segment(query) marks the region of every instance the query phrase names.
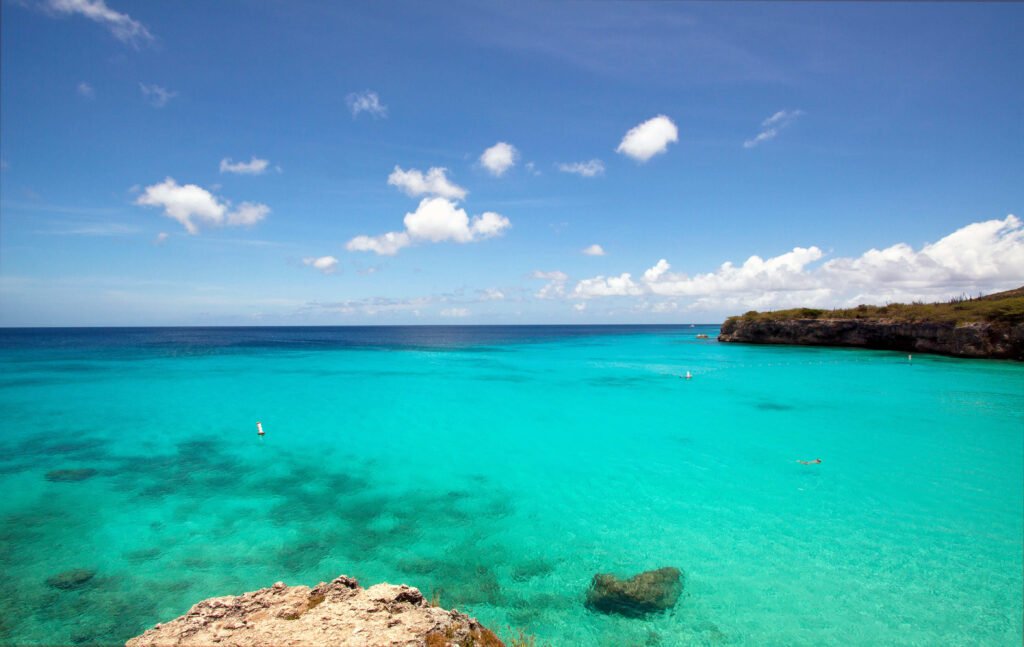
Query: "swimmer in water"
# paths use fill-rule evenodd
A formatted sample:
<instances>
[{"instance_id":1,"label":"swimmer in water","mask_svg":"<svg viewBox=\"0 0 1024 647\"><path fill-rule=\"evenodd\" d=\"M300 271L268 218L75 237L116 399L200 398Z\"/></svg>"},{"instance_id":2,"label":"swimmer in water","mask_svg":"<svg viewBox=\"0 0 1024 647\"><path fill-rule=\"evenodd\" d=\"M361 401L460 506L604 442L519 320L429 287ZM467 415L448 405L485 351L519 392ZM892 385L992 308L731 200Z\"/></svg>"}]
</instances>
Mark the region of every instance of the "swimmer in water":
<instances>
[{"instance_id":1,"label":"swimmer in water","mask_svg":"<svg viewBox=\"0 0 1024 647\"><path fill-rule=\"evenodd\" d=\"M821 458L817 458L815 459L810 461L802 460L797 460L798 463L806 465L812 465L821 464L822 462Z\"/></svg>"}]
</instances>

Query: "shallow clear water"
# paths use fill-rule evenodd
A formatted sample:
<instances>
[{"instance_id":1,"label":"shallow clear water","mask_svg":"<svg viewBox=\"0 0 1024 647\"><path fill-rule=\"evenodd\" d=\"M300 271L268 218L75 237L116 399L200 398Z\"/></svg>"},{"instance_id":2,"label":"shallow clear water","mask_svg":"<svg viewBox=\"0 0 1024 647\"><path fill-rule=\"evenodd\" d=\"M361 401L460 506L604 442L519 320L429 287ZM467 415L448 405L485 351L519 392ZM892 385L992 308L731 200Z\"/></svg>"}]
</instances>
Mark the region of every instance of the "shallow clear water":
<instances>
[{"instance_id":1,"label":"shallow clear water","mask_svg":"<svg viewBox=\"0 0 1024 647\"><path fill-rule=\"evenodd\" d=\"M715 327L624 327L90 330L0 331L0 568L9 580L0 601L0 643L118 642L183 612L201 598L252 590L276 582L314 584L345 572L366 583L407 582L497 629L522 628L553 645L842 645L1021 644L1024 489L1024 365L869 351L717 344ZM632 620L589 612L582 601L591 577L598 572L631 573L672 565L685 572L685 593L672 613ZM74 591L48 587L46 578L72 568L95 569L96 577ZM89 479L54 483L46 472L71 468L96 469ZM823 464L805 467L794 460L817 457ZM259 419L268 433L262 440L254 432Z\"/></svg>"}]
</instances>

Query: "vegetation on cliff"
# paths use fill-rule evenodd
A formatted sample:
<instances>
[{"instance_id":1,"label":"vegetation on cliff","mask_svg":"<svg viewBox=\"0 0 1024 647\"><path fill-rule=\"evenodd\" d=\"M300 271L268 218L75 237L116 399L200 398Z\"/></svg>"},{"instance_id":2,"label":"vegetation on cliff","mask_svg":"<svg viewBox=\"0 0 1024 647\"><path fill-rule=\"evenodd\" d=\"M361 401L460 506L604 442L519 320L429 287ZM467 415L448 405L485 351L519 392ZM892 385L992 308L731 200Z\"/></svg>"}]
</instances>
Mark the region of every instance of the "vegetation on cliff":
<instances>
[{"instance_id":1,"label":"vegetation on cliff","mask_svg":"<svg viewBox=\"0 0 1024 647\"><path fill-rule=\"evenodd\" d=\"M844 309L832 309L798 308L766 312L751 311L728 319L743 321L831 320L839 319L882 320L899 323L950 323L958 325L972 323L989 323L1013 325L1024 323L1024 286L1016 289L985 296L971 298L964 296L953 298L948 301L927 304L918 302L907 304L897 303L880 306L865 305Z\"/></svg>"}]
</instances>

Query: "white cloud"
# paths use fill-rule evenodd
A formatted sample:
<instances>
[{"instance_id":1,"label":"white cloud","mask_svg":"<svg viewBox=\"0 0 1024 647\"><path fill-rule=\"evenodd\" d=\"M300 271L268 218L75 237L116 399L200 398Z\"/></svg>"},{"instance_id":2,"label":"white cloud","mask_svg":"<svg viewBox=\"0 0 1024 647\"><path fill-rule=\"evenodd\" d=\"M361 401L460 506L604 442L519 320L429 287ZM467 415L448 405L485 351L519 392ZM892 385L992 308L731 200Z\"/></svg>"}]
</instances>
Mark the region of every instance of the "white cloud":
<instances>
[{"instance_id":1,"label":"white cloud","mask_svg":"<svg viewBox=\"0 0 1024 647\"><path fill-rule=\"evenodd\" d=\"M671 272L669 263L663 258L645 272L642 283L633 282L630 274L607 278L600 276L579 281L572 295L583 298L648 294L666 297L692 297L691 307L699 309L728 308L734 311L798 306L842 307L865 303L944 299L959 293L991 292L1019 286L1024 280L1024 228L1019 218L1010 215L1003 219L972 223L916 250L911 245L900 243L881 249L871 249L856 257L839 257L818 265L825 255L818 246L798 247L783 254L765 259L755 254L739 265L727 261L715 271L691 276Z\"/></svg>"},{"instance_id":2,"label":"white cloud","mask_svg":"<svg viewBox=\"0 0 1024 647\"><path fill-rule=\"evenodd\" d=\"M664 259L660 259L655 266L645 271L644 276L644 280L648 282L656 281L660 276L667 272L670 267L669 263Z\"/></svg>"},{"instance_id":3,"label":"white cloud","mask_svg":"<svg viewBox=\"0 0 1024 647\"><path fill-rule=\"evenodd\" d=\"M585 298L615 296L635 296L643 293L643 289L632 280L630 273L624 273L617 277L608 277L600 276L580 281L576 286L572 295L577 298Z\"/></svg>"},{"instance_id":4,"label":"white cloud","mask_svg":"<svg viewBox=\"0 0 1024 647\"><path fill-rule=\"evenodd\" d=\"M358 236L350 240L346 245L346 249L350 251L367 251L376 253L379 255L394 255L401 249L410 245L412 241L407 233L403 232L390 232L374 237L363 235Z\"/></svg>"},{"instance_id":5,"label":"white cloud","mask_svg":"<svg viewBox=\"0 0 1024 647\"><path fill-rule=\"evenodd\" d=\"M505 294L500 290L496 288L487 288L479 292L479 299L482 301L490 301L505 300Z\"/></svg>"},{"instance_id":6,"label":"white cloud","mask_svg":"<svg viewBox=\"0 0 1024 647\"><path fill-rule=\"evenodd\" d=\"M467 317L470 313L469 309L463 308L448 308L440 311L440 315L444 317L457 318Z\"/></svg>"},{"instance_id":7,"label":"white cloud","mask_svg":"<svg viewBox=\"0 0 1024 647\"><path fill-rule=\"evenodd\" d=\"M49 0L46 6L53 12L70 15L77 14L103 25L118 39L136 47L141 43L153 41L153 36L144 25L126 14L121 13L107 7L104 0Z\"/></svg>"},{"instance_id":8,"label":"white cloud","mask_svg":"<svg viewBox=\"0 0 1024 647\"><path fill-rule=\"evenodd\" d=\"M752 148L764 142L775 138L781 130L789 125L800 116L805 113L800 110L781 110L767 118L761 123L762 128L760 132L754 137L745 141L742 146L745 148Z\"/></svg>"},{"instance_id":9,"label":"white cloud","mask_svg":"<svg viewBox=\"0 0 1024 647\"><path fill-rule=\"evenodd\" d=\"M381 102L377 93L373 91L367 90L366 91L355 93L351 93L345 98L354 119L361 113L366 112L375 118L387 116L387 107Z\"/></svg>"},{"instance_id":10,"label":"white cloud","mask_svg":"<svg viewBox=\"0 0 1024 647\"><path fill-rule=\"evenodd\" d=\"M606 255L606 253L602 246L598 244L593 244L582 250L583 254L591 256L602 256Z\"/></svg>"},{"instance_id":11,"label":"white cloud","mask_svg":"<svg viewBox=\"0 0 1024 647\"><path fill-rule=\"evenodd\" d=\"M165 215L181 223L190 234L198 233L199 223L211 225L252 225L266 217L271 209L263 204L244 202L235 211L229 211L230 203L218 198L206 189L194 184L178 185L173 178L168 177L163 182L146 187L136 200L137 205L163 207Z\"/></svg>"},{"instance_id":12,"label":"white cloud","mask_svg":"<svg viewBox=\"0 0 1024 647\"><path fill-rule=\"evenodd\" d=\"M530 161L524 165L527 172L534 176L540 176L542 173L538 170L537 170L534 162Z\"/></svg>"},{"instance_id":13,"label":"white cloud","mask_svg":"<svg viewBox=\"0 0 1024 647\"><path fill-rule=\"evenodd\" d=\"M558 169L563 172L577 174L584 177L593 177L604 174L605 168L602 161L598 159L593 159L584 162L564 163L558 164Z\"/></svg>"},{"instance_id":14,"label":"white cloud","mask_svg":"<svg viewBox=\"0 0 1024 647\"><path fill-rule=\"evenodd\" d=\"M579 312L586 310L587 304L586 302L580 302L573 305L573 309Z\"/></svg>"},{"instance_id":15,"label":"white cloud","mask_svg":"<svg viewBox=\"0 0 1024 647\"><path fill-rule=\"evenodd\" d=\"M154 244L160 245L166 242L169 238L169 234L165 232L161 232L157 234L154 240Z\"/></svg>"},{"instance_id":16,"label":"white cloud","mask_svg":"<svg viewBox=\"0 0 1024 647\"><path fill-rule=\"evenodd\" d=\"M514 165L519 156L517 149L512 145L505 142L498 142L493 146L485 150L479 158L480 163L494 176L501 176L510 168Z\"/></svg>"},{"instance_id":17,"label":"white cloud","mask_svg":"<svg viewBox=\"0 0 1024 647\"><path fill-rule=\"evenodd\" d=\"M89 83L82 81L76 86L76 90L79 95L87 99L95 99L95 90Z\"/></svg>"},{"instance_id":18,"label":"white cloud","mask_svg":"<svg viewBox=\"0 0 1024 647\"><path fill-rule=\"evenodd\" d=\"M221 160L219 168L221 173L227 173L257 175L264 173L268 167L269 161L265 159L261 159L253 156L249 162L233 162L231 158L225 158Z\"/></svg>"},{"instance_id":19,"label":"white cloud","mask_svg":"<svg viewBox=\"0 0 1024 647\"><path fill-rule=\"evenodd\" d=\"M338 264L338 259L332 256L324 256L322 257L308 257L303 259L303 263L316 269L325 274L330 274L334 272Z\"/></svg>"},{"instance_id":20,"label":"white cloud","mask_svg":"<svg viewBox=\"0 0 1024 647\"><path fill-rule=\"evenodd\" d=\"M416 169L402 170L397 164L387 180L389 185L397 187L411 197L417 197L423 195L432 195L459 200L464 199L468 192L463 188L449 181L446 175L447 169L440 167L432 167L425 174Z\"/></svg>"},{"instance_id":21,"label":"white cloud","mask_svg":"<svg viewBox=\"0 0 1024 647\"><path fill-rule=\"evenodd\" d=\"M531 274L532 278L545 280L558 281L564 282L568 280L568 275L563 272L555 270L556 271L546 271L536 270Z\"/></svg>"},{"instance_id":22,"label":"white cloud","mask_svg":"<svg viewBox=\"0 0 1024 647\"><path fill-rule=\"evenodd\" d=\"M678 141L678 130L675 124L665 115L659 115L644 122L629 130L623 138L616 151L639 161L645 162L655 155L665 152L669 144Z\"/></svg>"},{"instance_id":23,"label":"white cloud","mask_svg":"<svg viewBox=\"0 0 1024 647\"><path fill-rule=\"evenodd\" d=\"M228 213L226 223L235 226L250 226L257 223L265 218L270 212L270 208L266 205L257 203L243 202L233 211Z\"/></svg>"},{"instance_id":24,"label":"white cloud","mask_svg":"<svg viewBox=\"0 0 1024 647\"><path fill-rule=\"evenodd\" d=\"M151 85L140 83L140 89L143 95L149 102L153 106L157 108L163 108L173 98L177 96L177 92L171 91L161 86L153 84Z\"/></svg>"},{"instance_id":25,"label":"white cloud","mask_svg":"<svg viewBox=\"0 0 1024 647\"><path fill-rule=\"evenodd\" d=\"M546 271L536 270L531 274L532 278L549 281L536 294L536 298L547 299L561 298L565 296L565 286L568 279L568 275L560 271Z\"/></svg>"}]
</instances>

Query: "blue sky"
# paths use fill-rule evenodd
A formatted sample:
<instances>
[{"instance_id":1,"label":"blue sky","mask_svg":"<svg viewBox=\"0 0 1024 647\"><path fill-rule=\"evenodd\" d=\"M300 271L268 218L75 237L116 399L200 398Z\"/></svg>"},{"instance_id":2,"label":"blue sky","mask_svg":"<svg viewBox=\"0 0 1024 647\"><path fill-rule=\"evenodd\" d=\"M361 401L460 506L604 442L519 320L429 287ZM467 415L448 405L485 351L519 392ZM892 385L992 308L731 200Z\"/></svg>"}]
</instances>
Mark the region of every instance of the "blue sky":
<instances>
[{"instance_id":1,"label":"blue sky","mask_svg":"<svg viewBox=\"0 0 1024 647\"><path fill-rule=\"evenodd\" d=\"M1024 283L1024 230L1019 219L1024 178L1023 5L1004 3L344 3L224 1L212 3L28 0L3 4L0 68L0 325L101 325L715 322L733 312L798 304L839 305L987 292ZM379 236L390 232L400 245L382 248Z\"/></svg>"}]
</instances>

